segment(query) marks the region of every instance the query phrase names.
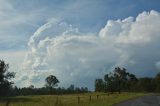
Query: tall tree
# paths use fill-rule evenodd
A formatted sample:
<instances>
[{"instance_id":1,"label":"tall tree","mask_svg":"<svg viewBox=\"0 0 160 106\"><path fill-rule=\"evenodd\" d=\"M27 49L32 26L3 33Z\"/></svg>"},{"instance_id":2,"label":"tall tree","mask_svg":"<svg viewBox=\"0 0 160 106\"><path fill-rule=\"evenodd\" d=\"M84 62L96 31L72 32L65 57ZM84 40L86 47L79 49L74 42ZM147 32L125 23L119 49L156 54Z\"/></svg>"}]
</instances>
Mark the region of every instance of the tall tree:
<instances>
[{"instance_id":1,"label":"tall tree","mask_svg":"<svg viewBox=\"0 0 160 106\"><path fill-rule=\"evenodd\" d=\"M116 67L112 73L111 71L108 75L107 73L104 77L104 79L106 86L106 90L113 93L114 91L118 91L120 94L122 90L126 90L130 88L131 85L130 84L131 81L136 81L137 79L134 74L129 74L131 73L127 72L125 68Z\"/></svg>"},{"instance_id":2,"label":"tall tree","mask_svg":"<svg viewBox=\"0 0 160 106\"><path fill-rule=\"evenodd\" d=\"M118 92L121 93L121 90L125 88L126 87L125 84L126 86L127 76L130 74L128 73L127 73L125 68L122 68L122 69L118 67L117 66L114 70L114 76L117 83Z\"/></svg>"},{"instance_id":3,"label":"tall tree","mask_svg":"<svg viewBox=\"0 0 160 106\"><path fill-rule=\"evenodd\" d=\"M11 81L11 79L15 77L15 73L13 72L8 72L9 65L7 64L2 60L0 60L0 96L8 96L10 91L9 90L11 89L11 85L15 82Z\"/></svg>"},{"instance_id":4,"label":"tall tree","mask_svg":"<svg viewBox=\"0 0 160 106\"><path fill-rule=\"evenodd\" d=\"M57 76L51 75L50 75L45 79L46 83L46 87L49 88L50 92L51 92L54 87L58 86L59 80L55 77Z\"/></svg>"},{"instance_id":5,"label":"tall tree","mask_svg":"<svg viewBox=\"0 0 160 106\"><path fill-rule=\"evenodd\" d=\"M106 91L113 93L114 92L116 88L115 83L115 79L112 73L108 73L110 74L106 74L104 77L105 85L105 92L108 92Z\"/></svg>"},{"instance_id":6,"label":"tall tree","mask_svg":"<svg viewBox=\"0 0 160 106\"><path fill-rule=\"evenodd\" d=\"M102 92L100 91L104 91L104 87L105 87L103 79L96 79L95 82L95 91Z\"/></svg>"}]
</instances>

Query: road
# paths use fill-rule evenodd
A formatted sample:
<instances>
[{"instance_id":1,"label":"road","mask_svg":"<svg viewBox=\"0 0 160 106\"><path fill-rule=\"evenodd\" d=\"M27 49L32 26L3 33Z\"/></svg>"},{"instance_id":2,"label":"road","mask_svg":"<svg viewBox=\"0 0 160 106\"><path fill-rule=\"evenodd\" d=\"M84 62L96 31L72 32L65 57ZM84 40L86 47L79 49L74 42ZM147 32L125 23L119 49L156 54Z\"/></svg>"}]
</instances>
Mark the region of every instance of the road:
<instances>
[{"instance_id":1,"label":"road","mask_svg":"<svg viewBox=\"0 0 160 106\"><path fill-rule=\"evenodd\" d=\"M147 96L139 97L137 98L124 101L115 105L112 106L160 106L160 95L149 95Z\"/></svg>"}]
</instances>

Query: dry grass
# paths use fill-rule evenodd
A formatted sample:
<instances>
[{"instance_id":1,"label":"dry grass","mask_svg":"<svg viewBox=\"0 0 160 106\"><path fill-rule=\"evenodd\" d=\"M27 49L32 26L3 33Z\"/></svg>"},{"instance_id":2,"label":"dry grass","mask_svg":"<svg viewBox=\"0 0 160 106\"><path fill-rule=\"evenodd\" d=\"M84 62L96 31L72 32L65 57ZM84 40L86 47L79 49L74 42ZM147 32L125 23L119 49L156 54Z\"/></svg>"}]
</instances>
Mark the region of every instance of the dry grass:
<instances>
[{"instance_id":1,"label":"dry grass","mask_svg":"<svg viewBox=\"0 0 160 106\"><path fill-rule=\"evenodd\" d=\"M61 95L57 96L57 95L33 96L20 96L12 98L4 98L0 100L0 106L110 106L121 101L126 100L130 98L146 95L143 93L125 93L119 94L117 93L109 95L104 93L85 93L87 94L83 94L65 95ZM79 98L79 105L78 102L78 96ZM97 95L99 95L98 97L97 99ZM91 95L91 99L90 101L90 97Z\"/></svg>"}]
</instances>

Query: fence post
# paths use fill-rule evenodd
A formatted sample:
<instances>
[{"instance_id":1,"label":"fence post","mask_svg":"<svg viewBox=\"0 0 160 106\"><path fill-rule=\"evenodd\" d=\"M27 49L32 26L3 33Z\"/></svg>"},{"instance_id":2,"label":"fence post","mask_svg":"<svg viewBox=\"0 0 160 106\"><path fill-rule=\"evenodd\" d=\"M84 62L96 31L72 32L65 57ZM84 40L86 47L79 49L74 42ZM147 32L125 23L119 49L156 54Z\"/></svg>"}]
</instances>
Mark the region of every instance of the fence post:
<instances>
[{"instance_id":1,"label":"fence post","mask_svg":"<svg viewBox=\"0 0 160 106\"><path fill-rule=\"evenodd\" d=\"M99 95L97 95L97 101L99 99Z\"/></svg>"},{"instance_id":2,"label":"fence post","mask_svg":"<svg viewBox=\"0 0 160 106\"><path fill-rule=\"evenodd\" d=\"M78 95L78 105L80 102L80 97Z\"/></svg>"},{"instance_id":3,"label":"fence post","mask_svg":"<svg viewBox=\"0 0 160 106\"><path fill-rule=\"evenodd\" d=\"M91 94L89 97L89 101L91 101Z\"/></svg>"}]
</instances>

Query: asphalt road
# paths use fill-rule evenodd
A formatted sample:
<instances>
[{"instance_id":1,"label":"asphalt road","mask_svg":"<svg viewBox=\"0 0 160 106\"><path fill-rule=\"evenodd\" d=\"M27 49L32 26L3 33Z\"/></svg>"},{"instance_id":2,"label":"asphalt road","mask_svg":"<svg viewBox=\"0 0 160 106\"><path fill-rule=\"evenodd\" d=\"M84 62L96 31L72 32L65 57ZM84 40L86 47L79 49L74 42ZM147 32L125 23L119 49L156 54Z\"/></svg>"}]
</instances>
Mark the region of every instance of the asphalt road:
<instances>
[{"instance_id":1,"label":"asphalt road","mask_svg":"<svg viewBox=\"0 0 160 106\"><path fill-rule=\"evenodd\" d=\"M132 99L124 101L115 105L112 106L160 106L160 95L147 95L149 96L145 96Z\"/></svg>"}]
</instances>

